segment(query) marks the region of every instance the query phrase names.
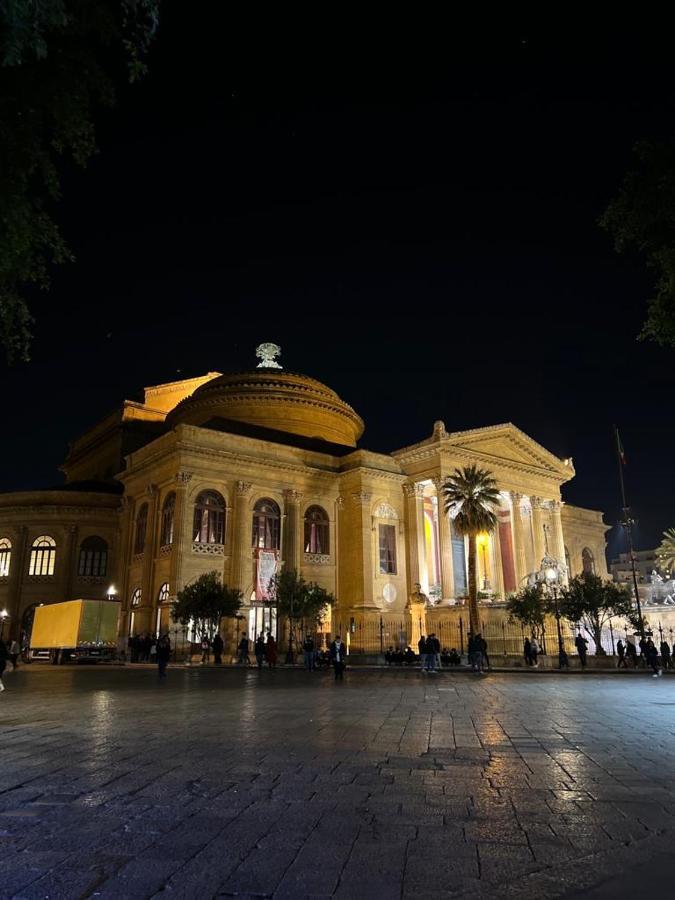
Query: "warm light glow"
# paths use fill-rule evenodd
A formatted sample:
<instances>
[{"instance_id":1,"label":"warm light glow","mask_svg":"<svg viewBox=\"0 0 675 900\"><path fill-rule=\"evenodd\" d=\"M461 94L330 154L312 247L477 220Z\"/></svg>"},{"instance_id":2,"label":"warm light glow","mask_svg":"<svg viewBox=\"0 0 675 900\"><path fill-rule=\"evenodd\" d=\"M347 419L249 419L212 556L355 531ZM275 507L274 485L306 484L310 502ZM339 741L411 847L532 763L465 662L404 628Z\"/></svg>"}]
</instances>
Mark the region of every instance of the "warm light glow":
<instances>
[{"instance_id":1,"label":"warm light glow","mask_svg":"<svg viewBox=\"0 0 675 900\"><path fill-rule=\"evenodd\" d=\"M489 535L485 532L478 534L476 539L478 546L482 547L486 546L489 540Z\"/></svg>"},{"instance_id":2,"label":"warm light glow","mask_svg":"<svg viewBox=\"0 0 675 900\"><path fill-rule=\"evenodd\" d=\"M3 619L8 617L9 615L8 611L5 607L0 613L0 617L4 618Z\"/></svg>"},{"instance_id":3,"label":"warm light glow","mask_svg":"<svg viewBox=\"0 0 675 900\"><path fill-rule=\"evenodd\" d=\"M545 576L547 581L552 581L556 580L557 573L554 568L547 568L545 572Z\"/></svg>"},{"instance_id":4,"label":"warm light glow","mask_svg":"<svg viewBox=\"0 0 675 900\"><path fill-rule=\"evenodd\" d=\"M115 589L114 585L110 585L108 592L107 591L108 596L115 596L117 593L116 589Z\"/></svg>"}]
</instances>

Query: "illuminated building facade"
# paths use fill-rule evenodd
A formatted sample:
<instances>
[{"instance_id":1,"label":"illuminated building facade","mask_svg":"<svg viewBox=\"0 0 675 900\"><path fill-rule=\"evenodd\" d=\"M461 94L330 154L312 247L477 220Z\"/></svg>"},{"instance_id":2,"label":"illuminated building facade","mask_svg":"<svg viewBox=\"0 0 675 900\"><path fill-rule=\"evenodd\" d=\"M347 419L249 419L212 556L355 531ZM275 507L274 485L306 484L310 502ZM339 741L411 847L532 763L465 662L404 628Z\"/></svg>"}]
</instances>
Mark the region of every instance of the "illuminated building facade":
<instances>
[{"instance_id":1,"label":"illuminated building facade","mask_svg":"<svg viewBox=\"0 0 675 900\"><path fill-rule=\"evenodd\" d=\"M493 608L538 568L546 549L575 575L587 568L607 577L602 513L563 504L560 487L575 475L571 460L561 460L510 423L454 433L436 421L430 437L386 455L358 447L365 423L334 391L315 379L279 368L275 345L263 345L261 366L245 373L209 373L199 378L145 388L142 402L124 401L119 410L74 441L62 467L67 480L60 490L0 494L0 606L8 609L12 631L16 634L36 604L74 598L104 598L113 582L122 603L121 635L169 629L170 603L180 588L206 571L217 570L227 584L244 591L244 620L251 635L275 624L265 596L270 573L283 563L326 587L340 600L333 619L366 621L387 614L404 615L419 584L435 611L458 607L467 593L467 544L443 513L442 483L455 468L475 463L494 473L501 495L497 530L479 543L478 576L484 603Z\"/></svg>"}]
</instances>

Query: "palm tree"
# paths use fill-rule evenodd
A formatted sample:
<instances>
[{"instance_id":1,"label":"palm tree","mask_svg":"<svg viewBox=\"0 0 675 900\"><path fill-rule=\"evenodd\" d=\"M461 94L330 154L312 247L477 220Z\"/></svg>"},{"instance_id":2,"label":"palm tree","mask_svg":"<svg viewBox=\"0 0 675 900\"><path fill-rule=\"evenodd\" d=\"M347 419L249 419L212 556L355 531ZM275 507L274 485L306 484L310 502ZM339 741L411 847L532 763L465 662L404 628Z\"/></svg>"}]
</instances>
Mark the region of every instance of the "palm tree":
<instances>
[{"instance_id":1,"label":"palm tree","mask_svg":"<svg viewBox=\"0 0 675 900\"><path fill-rule=\"evenodd\" d=\"M454 474L447 479L443 487L445 498L444 512L452 518L455 533L469 537L468 576L470 627L474 635L480 632L480 625L477 598L477 536L484 532L489 533L494 532L497 522L495 510L500 505L500 497L495 480L490 472L473 465L460 469L455 469Z\"/></svg>"},{"instance_id":2,"label":"palm tree","mask_svg":"<svg viewBox=\"0 0 675 900\"><path fill-rule=\"evenodd\" d=\"M657 556L659 560L659 565L663 573L668 572L672 574L675 569L675 528L670 528L663 533L662 541L657 550Z\"/></svg>"}]
</instances>

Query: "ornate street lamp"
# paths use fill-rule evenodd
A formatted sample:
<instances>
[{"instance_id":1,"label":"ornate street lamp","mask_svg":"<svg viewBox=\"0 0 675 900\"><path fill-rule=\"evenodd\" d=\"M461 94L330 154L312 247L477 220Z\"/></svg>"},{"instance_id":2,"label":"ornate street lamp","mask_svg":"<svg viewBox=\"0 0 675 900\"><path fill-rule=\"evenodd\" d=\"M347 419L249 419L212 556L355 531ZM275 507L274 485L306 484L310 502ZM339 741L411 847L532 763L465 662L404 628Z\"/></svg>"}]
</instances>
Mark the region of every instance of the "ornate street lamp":
<instances>
[{"instance_id":1,"label":"ornate street lamp","mask_svg":"<svg viewBox=\"0 0 675 900\"><path fill-rule=\"evenodd\" d=\"M561 617L558 600L558 593L559 587L564 583L564 570L557 561L547 553L542 560L538 580L542 583L553 598L554 604L554 613L556 621L559 656L559 666L562 667L565 653L564 648L560 622Z\"/></svg>"}]
</instances>

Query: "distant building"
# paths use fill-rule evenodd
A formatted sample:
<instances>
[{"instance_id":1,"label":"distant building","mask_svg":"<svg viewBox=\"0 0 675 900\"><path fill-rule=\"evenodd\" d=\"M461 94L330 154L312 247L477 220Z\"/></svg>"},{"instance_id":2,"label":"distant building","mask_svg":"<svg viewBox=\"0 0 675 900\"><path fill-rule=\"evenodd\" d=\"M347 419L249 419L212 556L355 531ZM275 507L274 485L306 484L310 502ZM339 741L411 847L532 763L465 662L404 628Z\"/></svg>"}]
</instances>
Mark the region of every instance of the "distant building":
<instances>
[{"instance_id":1,"label":"distant building","mask_svg":"<svg viewBox=\"0 0 675 900\"><path fill-rule=\"evenodd\" d=\"M649 578L653 570L658 570L658 559L657 550L649 550L635 551L635 558L636 572L639 583L649 582ZM610 566L610 571L615 582L628 582L632 580L632 570L629 552L619 553L619 556L611 561Z\"/></svg>"}]
</instances>

